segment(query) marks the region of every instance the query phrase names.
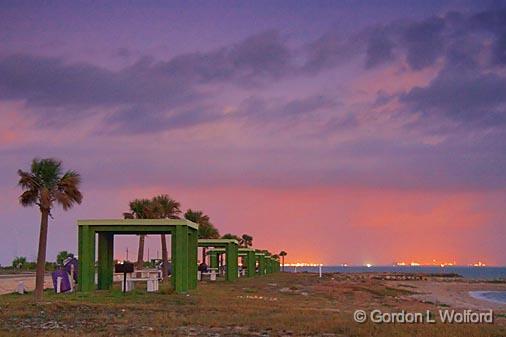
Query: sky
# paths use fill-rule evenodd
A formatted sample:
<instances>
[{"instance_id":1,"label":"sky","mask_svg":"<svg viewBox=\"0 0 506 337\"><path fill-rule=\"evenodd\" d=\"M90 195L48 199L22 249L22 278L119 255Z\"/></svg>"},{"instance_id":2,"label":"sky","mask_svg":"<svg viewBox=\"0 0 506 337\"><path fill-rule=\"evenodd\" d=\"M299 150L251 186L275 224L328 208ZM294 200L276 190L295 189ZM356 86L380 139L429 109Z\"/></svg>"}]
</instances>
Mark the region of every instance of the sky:
<instances>
[{"instance_id":1,"label":"sky","mask_svg":"<svg viewBox=\"0 0 506 337\"><path fill-rule=\"evenodd\" d=\"M76 169L82 176L83 203L67 212L56 206L49 224L48 259L53 260L59 250L77 251L77 219L120 218L131 200L166 193L188 208L203 210L222 233L251 234L256 248L287 252L286 261L331 264L390 264L396 261L473 263L480 261L493 265L506 265L506 1L266 1L122 2L4 1L0 3L0 233L0 264L7 265L19 254L35 260L40 222L39 209L20 207L17 169L28 169L32 158L54 157L62 161L65 169ZM116 240L115 257L124 259L127 247L132 257L138 246L135 235ZM149 236L146 247L153 258L160 249L159 237Z\"/></svg>"}]
</instances>

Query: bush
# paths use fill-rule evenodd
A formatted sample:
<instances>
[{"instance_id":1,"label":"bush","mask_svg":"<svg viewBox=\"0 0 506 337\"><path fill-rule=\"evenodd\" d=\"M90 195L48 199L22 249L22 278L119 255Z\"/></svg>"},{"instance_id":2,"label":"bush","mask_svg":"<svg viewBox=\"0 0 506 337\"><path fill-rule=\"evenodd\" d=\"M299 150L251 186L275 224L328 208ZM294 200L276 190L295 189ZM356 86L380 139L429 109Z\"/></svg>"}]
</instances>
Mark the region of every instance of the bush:
<instances>
[{"instance_id":1,"label":"bush","mask_svg":"<svg viewBox=\"0 0 506 337\"><path fill-rule=\"evenodd\" d=\"M74 255L74 254L67 251L60 251L57 255L56 259L56 263L59 265L63 265L63 261L69 257L73 257Z\"/></svg>"},{"instance_id":2,"label":"bush","mask_svg":"<svg viewBox=\"0 0 506 337\"><path fill-rule=\"evenodd\" d=\"M27 261L26 257L20 256L17 257L16 256L12 262L12 264L13 268L20 269L25 269L27 266Z\"/></svg>"}]
</instances>

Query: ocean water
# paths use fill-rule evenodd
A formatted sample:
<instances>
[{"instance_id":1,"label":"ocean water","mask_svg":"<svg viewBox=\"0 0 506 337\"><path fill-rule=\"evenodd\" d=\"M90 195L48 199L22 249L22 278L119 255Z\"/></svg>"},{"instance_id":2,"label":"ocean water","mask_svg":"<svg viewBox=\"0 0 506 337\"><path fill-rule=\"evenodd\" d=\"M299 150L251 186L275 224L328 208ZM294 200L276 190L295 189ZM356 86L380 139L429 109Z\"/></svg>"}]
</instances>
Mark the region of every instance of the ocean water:
<instances>
[{"instance_id":1,"label":"ocean water","mask_svg":"<svg viewBox=\"0 0 506 337\"><path fill-rule=\"evenodd\" d=\"M488 301L502 304L506 304L506 291L471 291L470 290L469 295L475 298Z\"/></svg>"},{"instance_id":2,"label":"ocean water","mask_svg":"<svg viewBox=\"0 0 506 337\"><path fill-rule=\"evenodd\" d=\"M322 266L322 273L355 273L378 272L401 272L424 273L428 274L437 273L453 273L458 274L467 279L480 279L487 280L506 279L506 267L479 267L457 266L438 267L436 266L374 266L370 267L360 266ZM296 272L310 272L317 273L319 268L317 267L297 267ZM295 267L291 267L285 266L285 271L290 272L295 272Z\"/></svg>"}]
</instances>

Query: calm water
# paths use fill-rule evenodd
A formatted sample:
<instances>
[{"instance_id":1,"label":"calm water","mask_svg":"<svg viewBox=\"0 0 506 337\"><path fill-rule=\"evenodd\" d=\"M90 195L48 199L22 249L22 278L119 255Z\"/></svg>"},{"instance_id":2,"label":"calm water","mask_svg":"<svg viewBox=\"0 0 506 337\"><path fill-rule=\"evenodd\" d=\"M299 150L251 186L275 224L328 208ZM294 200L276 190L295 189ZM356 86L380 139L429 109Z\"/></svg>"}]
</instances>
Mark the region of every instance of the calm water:
<instances>
[{"instance_id":1,"label":"calm water","mask_svg":"<svg viewBox=\"0 0 506 337\"><path fill-rule=\"evenodd\" d=\"M506 292L504 291L471 291L469 292L470 296L471 296L475 298L489 301L504 304L506 304Z\"/></svg>"},{"instance_id":2,"label":"calm water","mask_svg":"<svg viewBox=\"0 0 506 337\"><path fill-rule=\"evenodd\" d=\"M434 273L455 273L469 279L484 279L488 280L501 279L506 279L506 267L478 267L456 266L441 267L433 266L374 266L370 267L360 266L350 266L346 267L340 266L322 266L322 272L327 273L337 272L344 273L384 272L402 272L425 273L429 274ZM297 272L318 272L318 267L297 267ZM284 271L294 272L295 268L286 266Z\"/></svg>"}]
</instances>

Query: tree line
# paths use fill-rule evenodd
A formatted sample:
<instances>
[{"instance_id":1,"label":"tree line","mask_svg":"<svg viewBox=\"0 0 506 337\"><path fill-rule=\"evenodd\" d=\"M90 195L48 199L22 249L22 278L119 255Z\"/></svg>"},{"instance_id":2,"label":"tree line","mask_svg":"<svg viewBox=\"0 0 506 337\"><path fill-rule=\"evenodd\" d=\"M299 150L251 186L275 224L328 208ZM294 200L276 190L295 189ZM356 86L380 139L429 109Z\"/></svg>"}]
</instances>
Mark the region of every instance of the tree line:
<instances>
[{"instance_id":1,"label":"tree line","mask_svg":"<svg viewBox=\"0 0 506 337\"><path fill-rule=\"evenodd\" d=\"M166 194L161 194L149 199L145 198L132 200L129 204L129 211L122 214L125 219L180 219L182 212L180 203ZM183 218L193 222L199 225L198 234L198 239L215 239L220 238L237 240L242 247L250 247L253 243L253 236L246 234L240 236L229 233L220 236L219 231L211 221L209 216L200 210L193 210L190 208L183 214ZM165 233L160 235L162 251L162 278L166 279L168 275L168 252ZM136 265L137 269L142 269L144 265L144 248L146 235L139 235L139 239L137 259ZM202 252L202 262L205 259L206 249L204 248Z\"/></svg>"}]
</instances>

